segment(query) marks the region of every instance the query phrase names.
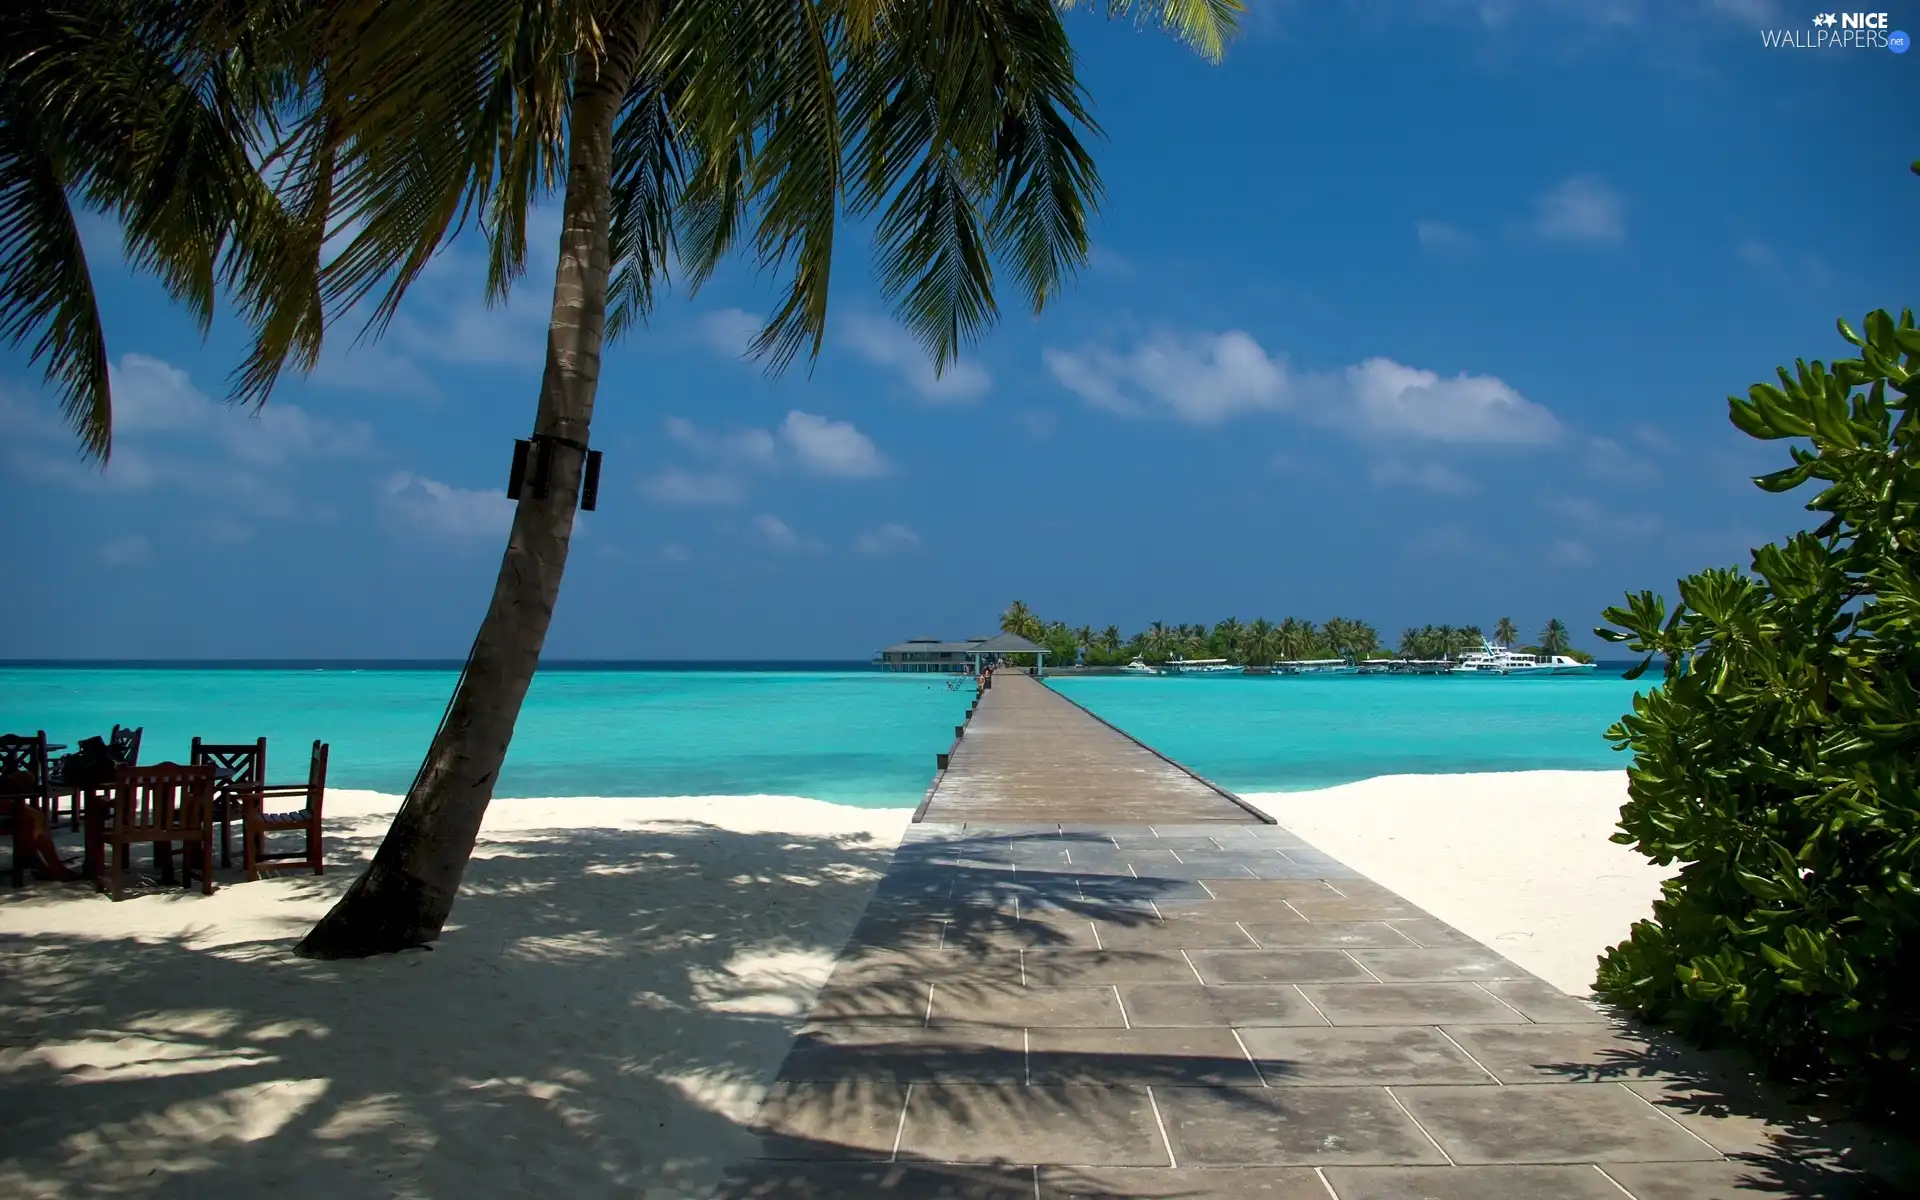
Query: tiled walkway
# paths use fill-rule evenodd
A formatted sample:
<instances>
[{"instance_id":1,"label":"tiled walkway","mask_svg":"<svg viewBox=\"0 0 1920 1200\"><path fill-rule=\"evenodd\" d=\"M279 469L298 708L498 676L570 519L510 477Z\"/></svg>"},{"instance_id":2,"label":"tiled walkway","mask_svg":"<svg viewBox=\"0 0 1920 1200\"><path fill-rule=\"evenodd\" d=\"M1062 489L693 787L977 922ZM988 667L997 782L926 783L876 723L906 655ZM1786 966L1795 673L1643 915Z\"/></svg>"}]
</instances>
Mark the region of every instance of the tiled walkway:
<instances>
[{"instance_id":1,"label":"tiled walkway","mask_svg":"<svg viewBox=\"0 0 1920 1200\"><path fill-rule=\"evenodd\" d=\"M1055 793L990 760L974 763L973 778L1008 781L999 794L1038 815L1039 825L914 824L777 1076L757 1119L762 1149L721 1187L723 1200L809 1200L877 1196L955 1200L1182 1198L1189 1200L1621 1200L1889 1196L1856 1168L1886 1161L1884 1147L1846 1126L1818 1125L1748 1083L1732 1065L1656 1042L1554 988L1276 826L1246 822L1073 824L1097 807L1097 786ZM999 695L1041 712L1045 688L1019 679ZM1128 812L1150 802L1150 789L1113 770L1104 777L1135 788ZM982 753L995 741L962 739Z\"/></svg>"},{"instance_id":2,"label":"tiled walkway","mask_svg":"<svg viewBox=\"0 0 1920 1200\"><path fill-rule=\"evenodd\" d=\"M952 750L951 761L930 790L922 821L975 824L1000 822L1113 822L1248 823L1266 820L1226 792L1110 726L1034 678L1008 671L997 674Z\"/></svg>"}]
</instances>

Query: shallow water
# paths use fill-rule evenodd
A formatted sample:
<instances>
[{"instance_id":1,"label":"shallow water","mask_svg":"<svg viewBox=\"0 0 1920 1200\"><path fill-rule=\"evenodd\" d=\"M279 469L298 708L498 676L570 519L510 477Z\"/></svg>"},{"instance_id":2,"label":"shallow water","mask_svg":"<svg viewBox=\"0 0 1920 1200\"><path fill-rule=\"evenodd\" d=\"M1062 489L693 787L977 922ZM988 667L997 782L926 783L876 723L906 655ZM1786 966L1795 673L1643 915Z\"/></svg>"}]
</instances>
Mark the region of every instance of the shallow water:
<instances>
[{"instance_id":1,"label":"shallow water","mask_svg":"<svg viewBox=\"0 0 1920 1200\"><path fill-rule=\"evenodd\" d=\"M532 687L497 789L498 796L779 794L868 807L917 806L971 696L971 685L951 691L946 678L848 670L572 669L544 669ZM1058 678L1060 690L1223 786L1246 792L1317 788L1382 774L1624 767L1602 738L1639 686L1611 675L1533 680L1354 678ZM71 743L119 723L145 726L142 761L185 760L190 738L240 742L267 735L275 777L299 773L312 738L331 743L331 784L396 793L408 788L456 679L454 669L275 668L0 667L0 732L47 730L52 741Z\"/></svg>"}]
</instances>

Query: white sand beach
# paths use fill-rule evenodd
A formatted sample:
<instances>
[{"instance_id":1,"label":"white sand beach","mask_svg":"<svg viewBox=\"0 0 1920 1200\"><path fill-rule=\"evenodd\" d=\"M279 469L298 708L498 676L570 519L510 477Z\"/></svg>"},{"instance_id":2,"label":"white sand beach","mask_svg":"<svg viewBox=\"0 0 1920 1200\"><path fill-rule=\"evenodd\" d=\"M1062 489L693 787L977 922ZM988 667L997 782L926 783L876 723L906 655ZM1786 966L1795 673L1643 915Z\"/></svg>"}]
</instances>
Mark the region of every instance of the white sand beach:
<instances>
[{"instance_id":1,"label":"white sand beach","mask_svg":"<svg viewBox=\"0 0 1920 1200\"><path fill-rule=\"evenodd\" d=\"M1313 844L1571 994L1590 994L1598 955L1624 938L1632 923L1649 917L1662 881L1678 868L1658 868L1633 849L1609 841L1628 793L1626 772L1531 772L1382 777L1311 792L1265 793L1243 797Z\"/></svg>"},{"instance_id":2,"label":"white sand beach","mask_svg":"<svg viewBox=\"0 0 1920 1200\"><path fill-rule=\"evenodd\" d=\"M0 1196L129 1195L436 1196L531 1194L697 1196L752 1142L741 1130L911 816L907 810L863 810L786 797L504 800L493 805L454 920L436 949L350 964L293 959L290 945L328 907L376 845L397 798L339 790L328 793L330 874L224 885L214 896L155 890L115 905L82 885L37 884L0 901ZM1585 992L1593 958L1647 910L1661 873L1606 838L1625 789L1620 772L1385 778L1329 790L1252 798L1313 842L1570 991Z\"/></svg>"}]
</instances>

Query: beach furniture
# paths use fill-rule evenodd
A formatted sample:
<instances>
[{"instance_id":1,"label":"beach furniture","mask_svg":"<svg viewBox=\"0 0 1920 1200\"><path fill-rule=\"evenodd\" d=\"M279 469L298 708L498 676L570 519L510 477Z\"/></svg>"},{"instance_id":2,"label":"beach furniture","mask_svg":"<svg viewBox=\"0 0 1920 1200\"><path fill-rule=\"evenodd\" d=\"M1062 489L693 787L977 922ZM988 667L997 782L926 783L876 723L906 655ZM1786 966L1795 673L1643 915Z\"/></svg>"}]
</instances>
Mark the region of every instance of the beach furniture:
<instances>
[{"instance_id":1,"label":"beach furniture","mask_svg":"<svg viewBox=\"0 0 1920 1200\"><path fill-rule=\"evenodd\" d=\"M49 767L50 795L49 823L58 821L60 800L65 797L70 803L70 828L79 829L83 820L85 806L96 796L112 788L117 767L137 765L144 727L128 729L115 724L107 738L84 738L75 751L51 760Z\"/></svg>"},{"instance_id":2,"label":"beach furniture","mask_svg":"<svg viewBox=\"0 0 1920 1200\"><path fill-rule=\"evenodd\" d=\"M197 866L204 895L213 893L211 875L216 774L213 766L166 762L147 767L118 767L109 815L98 824L103 853L95 860L104 863L104 881L96 876L96 885L118 900L122 894L124 862L133 844L153 844L163 880L171 875L172 844L179 841L183 846L181 882L190 887Z\"/></svg>"},{"instance_id":3,"label":"beach furniture","mask_svg":"<svg viewBox=\"0 0 1920 1200\"><path fill-rule=\"evenodd\" d=\"M243 829L243 859L248 881L260 879L261 871L309 867L315 876L323 873L322 809L329 751L328 745L316 739L312 745L308 778L304 784L264 785L241 792L244 808ZM267 851L267 834L304 832L304 846L300 851ZM269 801L300 800L300 809L268 811Z\"/></svg>"},{"instance_id":4,"label":"beach furniture","mask_svg":"<svg viewBox=\"0 0 1920 1200\"><path fill-rule=\"evenodd\" d=\"M41 827L48 798L47 759L48 744L44 730L31 735L0 734L0 821L4 821L11 845L11 880L14 887L24 886L28 869L42 866L36 844L36 833Z\"/></svg>"},{"instance_id":5,"label":"beach furniture","mask_svg":"<svg viewBox=\"0 0 1920 1200\"><path fill-rule=\"evenodd\" d=\"M221 827L221 866L231 867L230 824L243 813L242 795L245 791L265 786L267 750L267 739L262 737L251 743L229 744L206 743L197 737L192 740L190 765L214 767L216 774L214 818Z\"/></svg>"}]
</instances>

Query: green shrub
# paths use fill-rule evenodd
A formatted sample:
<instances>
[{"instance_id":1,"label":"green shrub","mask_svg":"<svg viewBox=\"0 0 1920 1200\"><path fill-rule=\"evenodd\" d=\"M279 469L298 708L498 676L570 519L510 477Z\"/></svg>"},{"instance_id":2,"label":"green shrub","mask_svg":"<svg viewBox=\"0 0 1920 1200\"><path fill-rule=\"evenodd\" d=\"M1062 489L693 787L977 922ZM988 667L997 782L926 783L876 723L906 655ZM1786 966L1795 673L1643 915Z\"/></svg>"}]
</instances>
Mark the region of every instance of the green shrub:
<instances>
[{"instance_id":1,"label":"green shrub","mask_svg":"<svg viewBox=\"0 0 1920 1200\"><path fill-rule=\"evenodd\" d=\"M1821 1084L1884 1115L1913 1117L1920 1090L1920 716L1920 427L1920 338L1910 310L1896 323L1883 310L1866 317L1864 339L1839 322L1861 357L1779 370L1780 387L1762 384L1730 402L1732 422L1756 439L1805 439L1789 448L1794 465L1754 481L1768 492L1785 492L1814 479L1825 485L1806 508L1826 516L1814 529L1752 552L1752 574L1713 568L1680 582L1677 609L1646 591L1607 611L1599 635L1649 657L1666 656L1664 684L1641 695L1607 736L1635 756L1616 842L1633 845L1657 864L1683 863L1653 913L1599 960L1598 989L1607 998L1708 1041L1731 1039L1757 1051L1781 1075Z\"/></svg>"}]
</instances>

